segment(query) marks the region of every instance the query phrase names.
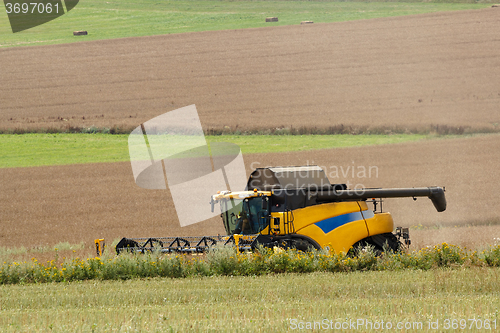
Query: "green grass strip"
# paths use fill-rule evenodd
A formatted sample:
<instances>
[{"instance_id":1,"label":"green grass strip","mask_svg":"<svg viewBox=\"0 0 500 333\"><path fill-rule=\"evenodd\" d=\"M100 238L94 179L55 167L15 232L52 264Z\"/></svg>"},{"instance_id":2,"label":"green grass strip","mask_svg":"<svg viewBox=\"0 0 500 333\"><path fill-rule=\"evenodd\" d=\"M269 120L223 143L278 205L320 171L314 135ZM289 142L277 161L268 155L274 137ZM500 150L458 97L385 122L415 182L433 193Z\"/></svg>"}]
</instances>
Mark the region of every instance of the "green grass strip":
<instances>
[{"instance_id":1,"label":"green grass strip","mask_svg":"<svg viewBox=\"0 0 500 333\"><path fill-rule=\"evenodd\" d=\"M0 135L0 168L13 167L23 167L56 165L79 164L105 162L116 162L129 160L127 145L127 135L87 134L25 134L23 135Z\"/></svg>"},{"instance_id":2,"label":"green grass strip","mask_svg":"<svg viewBox=\"0 0 500 333\"><path fill-rule=\"evenodd\" d=\"M429 2L374 2L298 1L225 1L187 0L160 1L152 0L131 0L109 1L86 0L79 2L75 8L66 14L54 20L28 30L13 34L5 10L0 10L0 47L26 46L67 43L83 41L191 32L251 28L285 25L295 25L307 20L317 23L345 21L455 10L476 9L488 7L486 3L449 3L453 2L468 2L468 0L437 0ZM72 36L75 30L88 30L88 36ZM273 23L265 23L265 17L277 16L280 21Z\"/></svg>"},{"instance_id":3,"label":"green grass strip","mask_svg":"<svg viewBox=\"0 0 500 333\"><path fill-rule=\"evenodd\" d=\"M128 135L90 134L27 134L19 135L1 134L0 139L0 168L24 167L58 165L129 161L128 142ZM309 135L299 136L285 135L281 136L273 135L238 135L206 136L207 142L230 142L239 145L243 154L302 151L321 149L401 143L422 140L435 137L431 135L409 134L395 134L393 135Z\"/></svg>"},{"instance_id":4,"label":"green grass strip","mask_svg":"<svg viewBox=\"0 0 500 333\"><path fill-rule=\"evenodd\" d=\"M340 134L336 135L254 135L241 135L207 136L207 142L230 142L239 145L243 154L281 152L306 151L322 149L375 145L392 144L423 140L429 138L436 137L431 135L415 134L371 135L365 134L359 135Z\"/></svg>"}]
</instances>

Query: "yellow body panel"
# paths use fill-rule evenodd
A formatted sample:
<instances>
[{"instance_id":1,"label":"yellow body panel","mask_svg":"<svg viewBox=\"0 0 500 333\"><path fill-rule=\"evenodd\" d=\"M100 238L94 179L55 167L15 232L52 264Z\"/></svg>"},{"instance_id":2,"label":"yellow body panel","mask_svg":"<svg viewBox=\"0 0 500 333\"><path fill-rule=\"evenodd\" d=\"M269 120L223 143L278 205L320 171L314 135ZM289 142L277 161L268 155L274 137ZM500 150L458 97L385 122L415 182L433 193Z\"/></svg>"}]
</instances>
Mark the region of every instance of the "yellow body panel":
<instances>
[{"instance_id":1,"label":"yellow body panel","mask_svg":"<svg viewBox=\"0 0 500 333\"><path fill-rule=\"evenodd\" d=\"M332 203L328 203L319 205L310 206L303 208L294 210L293 212L295 231L298 233L301 229L319 221L345 214L356 212L360 212L360 206L358 202L336 202ZM367 209L366 204L365 205L364 209ZM364 231L367 231L366 226Z\"/></svg>"},{"instance_id":2,"label":"yellow body panel","mask_svg":"<svg viewBox=\"0 0 500 333\"><path fill-rule=\"evenodd\" d=\"M337 253L343 252L346 253L351 248L353 244L362 239L367 237L368 235L366 228L365 222L362 220L349 223L339 227L326 234L318 227L313 224L303 229L298 233L309 237L313 239L323 248L327 247Z\"/></svg>"},{"instance_id":3,"label":"yellow body panel","mask_svg":"<svg viewBox=\"0 0 500 333\"><path fill-rule=\"evenodd\" d=\"M387 213L378 213L372 218L366 219L366 222L370 236L385 233L391 233L394 229L394 224L393 219L391 214L386 212Z\"/></svg>"},{"instance_id":4,"label":"yellow body panel","mask_svg":"<svg viewBox=\"0 0 500 333\"><path fill-rule=\"evenodd\" d=\"M393 231L393 223L392 216L388 213L373 214L364 201L357 202L339 202L316 205L294 210L288 215L293 217L293 222L295 233L306 236L317 242L323 248L327 247L338 253L342 252L346 253L352 246L356 242L369 236ZM280 226L281 234L284 234L284 213L271 213L272 217L280 217ZM321 223L325 223L326 227L320 228ZM268 233L267 227L262 233ZM345 220L350 222L343 223ZM327 226L330 222L331 226Z\"/></svg>"}]
</instances>

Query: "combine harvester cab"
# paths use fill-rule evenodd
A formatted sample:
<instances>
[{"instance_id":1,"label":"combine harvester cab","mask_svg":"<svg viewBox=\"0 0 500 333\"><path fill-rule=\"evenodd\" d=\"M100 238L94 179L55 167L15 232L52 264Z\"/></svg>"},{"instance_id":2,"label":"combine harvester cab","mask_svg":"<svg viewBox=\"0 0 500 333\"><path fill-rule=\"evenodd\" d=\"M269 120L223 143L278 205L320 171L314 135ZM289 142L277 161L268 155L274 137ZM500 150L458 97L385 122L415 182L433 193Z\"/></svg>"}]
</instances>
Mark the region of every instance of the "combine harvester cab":
<instances>
[{"instance_id":1,"label":"combine harvester cab","mask_svg":"<svg viewBox=\"0 0 500 333\"><path fill-rule=\"evenodd\" d=\"M348 189L345 184L331 184L322 169L317 166L299 166L297 167L275 167L259 168L253 171L249 178L246 191L237 192L223 191L211 196L212 212L217 204L220 208L222 220L227 236L143 238L123 238L116 247L117 254L124 250L142 252L156 250L168 253L201 253L218 244L235 245L242 251L255 249L259 244L265 247L294 248L305 251L312 249L324 249L347 253L351 248L371 246L378 252L389 249L397 252L410 245L408 229L399 227L395 229L391 213L381 211L381 202L383 198L407 197L429 197L439 213L446 209L446 201L443 187L435 187L378 189L369 188L354 190ZM373 202L374 209L369 209L367 202ZM380 210L376 211L378 202Z\"/></svg>"}]
</instances>

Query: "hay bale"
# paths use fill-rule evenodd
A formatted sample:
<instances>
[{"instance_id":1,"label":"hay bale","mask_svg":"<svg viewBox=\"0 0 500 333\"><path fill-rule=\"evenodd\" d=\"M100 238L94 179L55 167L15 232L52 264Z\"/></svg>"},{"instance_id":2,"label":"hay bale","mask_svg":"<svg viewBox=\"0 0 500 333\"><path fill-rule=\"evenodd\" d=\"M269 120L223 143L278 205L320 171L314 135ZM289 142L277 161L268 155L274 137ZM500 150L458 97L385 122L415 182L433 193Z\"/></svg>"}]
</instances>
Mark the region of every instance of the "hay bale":
<instances>
[{"instance_id":1,"label":"hay bale","mask_svg":"<svg viewBox=\"0 0 500 333\"><path fill-rule=\"evenodd\" d=\"M87 35L88 35L88 32L86 31L74 31L73 34L74 36Z\"/></svg>"},{"instance_id":2,"label":"hay bale","mask_svg":"<svg viewBox=\"0 0 500 333\"><path fill-rule=\"evenodd\" d=\"M278 17L268 17L267 19L266 17L266 22L278 22Z\"/></svg>"},{"instance_id":3,"label":"hay bale","mask_svg":"<svg viewBox=\"0 0 500 333\"><path fill-rule=\"evenodd\" d=\"M311 24L314 22L312 21L302 21L301 24Z\"/></svg>"}]
</instances>

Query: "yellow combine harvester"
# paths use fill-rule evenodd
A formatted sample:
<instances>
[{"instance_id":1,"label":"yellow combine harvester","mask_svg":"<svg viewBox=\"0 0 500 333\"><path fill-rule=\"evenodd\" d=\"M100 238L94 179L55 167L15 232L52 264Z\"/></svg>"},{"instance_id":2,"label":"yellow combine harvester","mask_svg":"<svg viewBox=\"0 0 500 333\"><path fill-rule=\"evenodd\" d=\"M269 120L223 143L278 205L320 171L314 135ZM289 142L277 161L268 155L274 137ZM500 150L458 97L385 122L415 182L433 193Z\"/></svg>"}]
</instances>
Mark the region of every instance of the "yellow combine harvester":
<instances>
[{"instance_id":1,"label":"yellow combine harvester","mask_svg":"<svg viewBox=\"0 0 500 333\"><path fill-rule=\"evenodd\" d=\"M389 249L396 251L410 244L408 229L397 227L395 235L393 219L390 213L381 211L382 198L407 197L429 197L439 213L446 209L446 201L443 187L433 187L385 189L375 189L369 188L353 190L347 188L345 184L331 184L322 169L316 166L301 166L299 167L277 167L259 168L252 172L248 181L246 191L236 192L222 191L212 196L211 201L213 211L217 203L221 210L221 216L227 236L145 238L133 239L123 238L116 247L117 253L125 249L141 252L155 250L166 252L181 252L185 253L202 252L219 243L236 245L241 250L255 249L259 244L266 247L296 248L300 250L317 249L330 249L336 252L347 252L354 247L372 245L377 252ZM373 203L373 210L368 207L369 202Z\"/></svg>"}]
</instances>

